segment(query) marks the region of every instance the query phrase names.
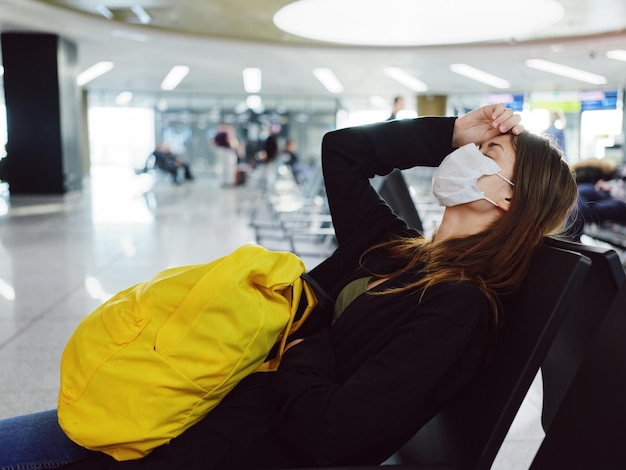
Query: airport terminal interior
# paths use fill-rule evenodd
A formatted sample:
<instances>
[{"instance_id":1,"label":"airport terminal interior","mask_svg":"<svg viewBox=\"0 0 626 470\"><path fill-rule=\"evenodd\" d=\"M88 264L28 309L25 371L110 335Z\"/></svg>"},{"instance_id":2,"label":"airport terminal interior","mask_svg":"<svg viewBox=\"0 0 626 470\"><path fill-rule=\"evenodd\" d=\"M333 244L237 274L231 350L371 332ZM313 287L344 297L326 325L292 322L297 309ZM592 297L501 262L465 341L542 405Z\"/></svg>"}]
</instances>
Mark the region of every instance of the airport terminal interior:
<instances>
[{"instance_id":1,"label":"airport terminal interior","mask_svg":"<svg viewBox=\"0 0 626 470\"><path fill-rule=\"evenodd\" d=\"M586 82L571 77L562 85L543 79L529 89L520 84L537 72L510 72L504 84L491 74L478 88L445 81L428 89L423 82L392 82L393 71L383 79L367 72L375 65L382 68L387 52L399 63L405 55L419 55L419 46L387 44L388 52L368 44L324 50L314 37L300 39L292 32L270 35L245 25L247 21L268 21L266 12L254 10L255 15L234 18L234 7L249 8L245 2L216 2L203 16L220 10L226 26L241 28L240 38L224 29L200 43L203 34L189 5L187 30L176 20L163 31L142 29L141 10L165 22L187 2L137 2L142 8L120 8L109 2L64 1L14 3L0 0L0 30L2 34L4 63L0 101L0 227L0 419L56 407L59 384L60 356L80 320L116 293L173 266L207 263L248 242L298 254L311 270L336 249L319 167L322 135L337 128L434 114L456 116L488 103L502 102L522 115L522 123L532 132L552 135L573 167L588 162L590 167L610 173L626 167L624 103L626 80L626 25L611 24L593 29L590 20L578 36L569 28L585 13L572 1L560 2L571 20L543 36L524 32L519 52L531 60L538 44L554 54L558 45L578 57L587 45L595 57L570 64L599 73ZM137 56L120 56L130 66L144 53L146 68L131 79L117 66L79 84L71 98L61 94L52 106L61 129L48 163L37 142L48 137L28 136L28 127L19 115L15 94L26 93L14 84L21 62L11 47L22 47L20 41L33 32L62 38L64 54L58 70L70 71L71 84L87 66L106 59L89 33L103 35L115 23L117 29L100 46L112 57L124 40L137 47ZM493 463L492 470L528 470L545 436L542 424L542 375L537 373ZM431 193L432 168L414 168L401 172L414 210L406 213L407 220L415 216L425 237L435 233L443 211ZM163 56L187 44L189 48L177 60L197 61L205 43L227 66L214 65L198 78L185 88L185 73L178 91L147 84L166 73ZM369 64L350 75L345 88L315 91L300 70L327 53L338 67L342 56ZM589 223L581 243L604 250L614 250L621 266L626 266L626 223ZM241 67L259 64L254 56L271 56L262 91L241 91ZM500 38L488 46L475 37L466 55L497 63L514 41ZM412 72L436 62L455 44L426 44L424 64L415 61ZM177 159L175 169L161 167L153 151L163 148ZM2 170L12 153L27 154L29 148L38 153L13 166L13 174ZM369 48L376 59L359 58L359 47ZM385 180L377 177L371 181L383 196ZM610 17L626 18L626 5L621 5ZM393 108L393 99L403 98L398 114ZM258 2L265 8L291 2ZM71 23L77 25L74 34L62 34ZM293 64L293 71L283 67L280 57ZM619 2L596 2L612 9ZM237 68L237 75L227 75L227 67ZM57 30L44 27L46 17ZM161 46L161 53L145 53ZM74 125L74 133L62 128Z\"/></svg>"}]
</instances>

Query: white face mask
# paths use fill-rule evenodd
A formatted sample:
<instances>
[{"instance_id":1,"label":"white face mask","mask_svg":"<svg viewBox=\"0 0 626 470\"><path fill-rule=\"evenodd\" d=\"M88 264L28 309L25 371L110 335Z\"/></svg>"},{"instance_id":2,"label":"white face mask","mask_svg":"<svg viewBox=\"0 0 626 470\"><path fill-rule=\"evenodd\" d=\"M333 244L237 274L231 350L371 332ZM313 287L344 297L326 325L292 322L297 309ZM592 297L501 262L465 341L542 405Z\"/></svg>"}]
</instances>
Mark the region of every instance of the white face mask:
<instances>
[{"instance_id":1,"label":"white face mask","mask_svg":"<svg viewBox=\"0 0 626 470\"><path fill-rule=\"evenodd\" d=\"M477 181L483 175L497 175L513 187L513 182L500 175L501 169L496 162L482 153L475 144L471 143L457 149L451 153L443 160L433 176L433 193L441 206L453 206L484 199L498 207L497 203L485 196L485 194L476 187Z\"/></svg>"}]
</instances>

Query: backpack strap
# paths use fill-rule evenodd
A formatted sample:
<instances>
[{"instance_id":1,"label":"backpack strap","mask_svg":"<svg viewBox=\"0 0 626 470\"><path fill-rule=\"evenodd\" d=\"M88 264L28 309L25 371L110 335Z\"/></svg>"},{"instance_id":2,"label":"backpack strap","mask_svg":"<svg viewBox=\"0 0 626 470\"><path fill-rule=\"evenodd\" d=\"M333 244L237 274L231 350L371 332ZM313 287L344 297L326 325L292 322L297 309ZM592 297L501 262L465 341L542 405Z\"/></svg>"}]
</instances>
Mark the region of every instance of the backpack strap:
<instances>
[{"instance_id":1,"label":"backpack strap","mask_svg":"<svg viewBox=\"0 0 626 470\"><path fill-rule=\"evenodd\" d=\"M332 311L334 309L335 301L320 285L309 273L303 273L300 277L311 287L318 301L318 304L324 309Z\"/></svg>"},{"instance_id":2,"label":"backpack strap","mask_svg":"<svg viewBox=\"0 0 626 470\"><path fill-rule=\"evenodd\" d=\"M297 281L292 285L291 314L288 322L277 341L277 351L274 357L266 361L260 365L256 372L271 372L276 371L281 361L286 346L287 338L297 331L307 319L314 308L318 305L325 309L333 309L335 302L309 274L303 273ZM298 320L294 320L298 309L302 295L304 293L307 304L302 314Z\"/></svg>"},{"instance_id":3,"label":"backpack strap","mask_svg":"<svg viewBox=\"0 0 626 470\"><path fill-rule=\"evenodd\" d=\"M275 356L271 359L265 361L257 368L256 372L271 372L276 371L282 359L286 346L288 337L298 330L307 319L312 311L318 304L315 294L312 289L303 279L298 278L291 287L291 309L289 319L285 327L282 331L276 343L277 348ZM303 292L306 299L307 304L300 318L296 322L295 318Z\"/></svg>"}]
</instances>

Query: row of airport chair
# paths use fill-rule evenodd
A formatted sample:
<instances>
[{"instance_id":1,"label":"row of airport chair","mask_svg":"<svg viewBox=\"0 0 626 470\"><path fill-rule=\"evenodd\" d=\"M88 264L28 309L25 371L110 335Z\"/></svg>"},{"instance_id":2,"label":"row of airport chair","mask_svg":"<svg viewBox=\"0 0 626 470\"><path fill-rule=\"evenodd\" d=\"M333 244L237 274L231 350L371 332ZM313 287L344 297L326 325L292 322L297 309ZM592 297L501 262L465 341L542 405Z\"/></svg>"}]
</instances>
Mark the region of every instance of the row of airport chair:
<instances>
[{"instance_id":1,"label":"row of airport chair","mask_svg":"<svg viewBox=\"0 0 626 470\"><path fill-rule=\"evenodd\" d=\"M278 167L279 175L273 178L273 184L269 185L261 198L262 202L251 215L251 226L254 230L257 244L271 245L272 241L282 242L284 248L301 256L317 256L320 260L326 257L337 247L325 193L321 167L314 168L309 179L304 185L297 184L291 173ZM417 192L422 192L425 186L430 187L430 177L420 179L418 184L408 185L402 171L395 170L385 176L378 176L372 179L372 185L394 210L402 216L409 226L423 233L424 225L418 211L419 200L425 200ZM431 201L425 203L432 205Z\"/></svg>"},{"instance_id":2,"label":"row of airport chair","mask_svg":"<svg viewBox=\"0 0 626 470\"><path fill-rule=\"evenodd\" d=\"M626 432L626 276L616 251L547 237L535 254L529 274L519 292L503 298L502 325L490 360L467 389L460 394L425 426L397 453L389 467L403 469L468 469L487 470L491 467L526 394L538 372L542 373L544 402L542 417L545 437L531 465L532 470L564 468L580 469L616 469L626 467L626 451L622 450ZM410 191L400 171L374 184L395 212L416 228L420 228L421 220L410 200ZM348 468L362 470L379 467L360 466Z\"/></svg>"},{"instance_id":3,"label":"row of airport chair","mask_svg":"<svg viewBox=\"0 0 626 470\"><path fill-rule=\"evenodd\" d=\"M336 247L336 242L325 191L321 167L311 169L308 180L298 183L286 165L278 165L270 183L266 185L257 205L250 215L250 225L254 231L256 242L269 248L291 251L303 258L319 261L330 255Z\"/></svg>"},{"instance_id":4,"label":"row of airport chair","mask_svg":"<svg viewBox=\"0 0 626 470\"><path fill-rule=\"evenodd\" d=\"M612 221L607 221L600 224L585 224L584 230L581 239L589 238L588 242L598 244L605 244L610 246L615 249L618 253L623 266L626 267L626 224Z\"/></svg>"},{"instance_id":5,"label":"row of airport chair","mask_svg":"<svg viewBox=\"0 0 626 470\"><path fill-rule=\"evenodd\" d=\"M626 225L616 222L608 221L601 224L587 224L584 230L584 234L591 237L610 244L621 249L626 249Z\"/></svg>"}]
</instances>

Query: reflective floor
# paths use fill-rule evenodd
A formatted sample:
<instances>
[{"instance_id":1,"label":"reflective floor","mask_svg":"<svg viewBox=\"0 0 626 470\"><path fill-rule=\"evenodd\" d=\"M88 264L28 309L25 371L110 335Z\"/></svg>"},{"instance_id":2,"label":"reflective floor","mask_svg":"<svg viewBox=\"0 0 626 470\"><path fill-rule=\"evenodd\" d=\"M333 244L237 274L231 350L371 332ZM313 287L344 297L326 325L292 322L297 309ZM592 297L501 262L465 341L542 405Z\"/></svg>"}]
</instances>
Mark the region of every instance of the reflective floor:
<instances>
[{"instance_id":1,"label":"reflective floor","mask_svg":"<svg viewBox=\"0 0 626 470\"><path fill-rule=\"evenodd\" d=\"M80 320L113 294L133 284L150 278L159 271L172 266L207 262L228 253L240 245L255 240L249 225L250 212L259 201L259 193L252 184L234 188L222 188L214 176L198 174L194 182L175 185L161 175L137 174L127 169L101 168L93 170L82 191L61 196L47 197L26 196L9 198L6 185L0 185L0 418L56 407L58 389L60 356L66 342ZM527 468L543 436L539 423L541 388L538 380L532 388L493 468L511 470ZM320 260L304 260L310 269Z\"/></svg>"}]
</instances>

